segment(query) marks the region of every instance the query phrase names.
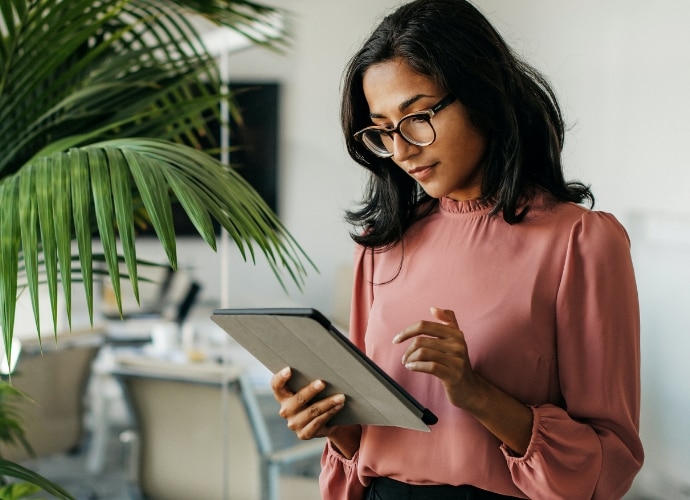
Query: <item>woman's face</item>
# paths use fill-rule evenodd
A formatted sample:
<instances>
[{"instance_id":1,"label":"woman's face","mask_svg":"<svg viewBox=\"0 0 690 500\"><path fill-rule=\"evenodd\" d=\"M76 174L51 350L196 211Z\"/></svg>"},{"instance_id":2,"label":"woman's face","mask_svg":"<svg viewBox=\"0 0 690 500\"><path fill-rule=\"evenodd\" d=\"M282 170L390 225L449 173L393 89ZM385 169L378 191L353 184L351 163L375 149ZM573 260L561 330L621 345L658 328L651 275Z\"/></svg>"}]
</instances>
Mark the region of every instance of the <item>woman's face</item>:
<instances>
[{"instance_id":1,"label":"woman's face","mask_svg":"<svg viewBox=\"0 0 690 500\"><path fill-rule=\"evenodd\" d=\"M436 132L436 139L431 145L422 147L408 143L398 134L393 134L393 161L418 182L427 194L435 198L448 197L459 201L479 198L481 194L482 162L486 148L486 140L469 118L466 108L457 100L441 110L430 120ZM405 115L428 109L436 104L447 95L447 90L438 87L429 77L414 72L403 59L395 59L372 65L363 75L363 88L373 124L394 128Z\"/></svg>"}]
</instances>

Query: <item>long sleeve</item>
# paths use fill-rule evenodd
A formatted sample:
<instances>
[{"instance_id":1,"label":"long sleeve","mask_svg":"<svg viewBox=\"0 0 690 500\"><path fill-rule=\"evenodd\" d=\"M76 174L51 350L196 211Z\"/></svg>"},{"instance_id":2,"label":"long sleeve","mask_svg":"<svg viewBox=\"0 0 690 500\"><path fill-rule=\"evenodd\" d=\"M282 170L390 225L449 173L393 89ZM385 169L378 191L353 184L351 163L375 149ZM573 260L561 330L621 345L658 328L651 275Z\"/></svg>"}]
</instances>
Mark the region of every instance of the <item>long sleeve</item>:
<instances>
[{"instance_id":1,"label":"long sleeve","mask_svg":"<svg viewBox=\"0 0 690 500\"><path fill-rule=\"evenodd\" d=\"M556 320L558 355L558 375L563 401L562 405L545 404L533 406L534 421L532 439L527 452L523 457L515 458L503 449L514 483L531 499L619 499L628 490L643 461L643 451L639 436L640 387L639 306L627 235L616 219L606 213L586 212L572 229L556 304Z\"/></svg>"}]
</instances>

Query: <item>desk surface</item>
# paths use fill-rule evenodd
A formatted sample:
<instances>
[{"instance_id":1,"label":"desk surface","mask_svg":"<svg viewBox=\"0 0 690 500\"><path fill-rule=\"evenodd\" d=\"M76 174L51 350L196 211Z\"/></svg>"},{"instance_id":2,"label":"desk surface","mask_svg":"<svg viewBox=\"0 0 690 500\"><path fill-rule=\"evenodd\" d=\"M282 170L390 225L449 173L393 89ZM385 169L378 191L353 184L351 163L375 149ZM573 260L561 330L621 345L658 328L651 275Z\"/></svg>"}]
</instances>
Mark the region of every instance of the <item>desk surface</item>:
<instances>
[{"instance_id":1,"label":"desk surface","mask_svg":"<svg viewBox=\"0 0 690 500\"><path fill-rule=\"evenodd\" d=\"M191 362L183 363L137 354L130 353L115 354L111 374L116 375L125 375L161 378L192 382L209 383L220 383L236 381L245 371L244 367L237 365L229 365L213 362Z\"/></svg>"}]
</instances>

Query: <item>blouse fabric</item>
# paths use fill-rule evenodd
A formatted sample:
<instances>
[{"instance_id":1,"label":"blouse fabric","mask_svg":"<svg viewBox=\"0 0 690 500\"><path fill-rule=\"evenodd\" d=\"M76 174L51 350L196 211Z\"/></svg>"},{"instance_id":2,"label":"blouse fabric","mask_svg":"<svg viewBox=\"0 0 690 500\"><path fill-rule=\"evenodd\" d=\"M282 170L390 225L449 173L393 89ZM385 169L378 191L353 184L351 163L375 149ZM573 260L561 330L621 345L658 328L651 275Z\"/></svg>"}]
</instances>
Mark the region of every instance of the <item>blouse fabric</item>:
<instances>
[{"instance_id":1,"label":"blouse fabric","mask_svg":"<svg viewBox=\"0 0 690 500\"><path fill-rule=\"evenodd\" d=\"M432 213L409 228L402 243L385 252L356 247L350 335L352 341L440 419L425 432L392 427L363 426L359 451L348 461L328 442L322 458L321 491L323 499L360 500L372 477L384 476L411 484L466 484L506 495L536 499L618 499L628 490L644 459L639 434L640 386L639 307L627 233L614 216L541 195L532 200L525 220L510 226L486 204L442 198ZM407 343L393 345L392 338L404 328L424 319L433 321L431 306L453 310L465 337L473 369L485 379L530 407L533 413L532 437L525 455L518 458L469 414L449 403L441 381L432 375L407 371L401 361Z\"/></svg>"}]
</instances>

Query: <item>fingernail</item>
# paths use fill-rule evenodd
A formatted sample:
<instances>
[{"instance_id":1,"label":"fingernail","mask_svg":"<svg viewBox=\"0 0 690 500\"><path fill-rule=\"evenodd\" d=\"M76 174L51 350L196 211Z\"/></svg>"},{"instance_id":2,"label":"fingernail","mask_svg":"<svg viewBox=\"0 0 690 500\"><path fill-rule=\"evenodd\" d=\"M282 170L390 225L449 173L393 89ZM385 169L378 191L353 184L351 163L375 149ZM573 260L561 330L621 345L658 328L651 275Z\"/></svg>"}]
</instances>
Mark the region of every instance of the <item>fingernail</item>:
<instances>
[{"instance_id":1,"label":"fingernail","mask_svg":"<svg viewBox=\"0 0 690 500\"><path fill-rule=\"evenodd\" d=\"M320 390L324 388L325 386L324 382L320 380L317 380L313 382L313 387L316 389Z\"/></svg>"},{"instance_id":2,"label":"fingernail","mask_svg":"<svg viewBox=\"0 0 690 500\"><path fill-rule=\"evenodd\" d=\"M288 376L290 373L290 369L289 367L285 367L280 371L280 375L284 377Z\"/></svg>"},{"instance_id":3,"label":"fingernail","mask_svg":"<svg viewBox=\"0 0 690 500\"><path fill-rule=\"evenodd\" d=\"M345 395L341 394L339 394L333 397L333 402L337 404L341 404L344 403L345 399Z\"/></svg>"},{"instance_id":4,"label":"fingernail","mask_svg":"<svg viewBox=\"0 0 690 500\"><path fill-rule=\"evenodd\" d=\"M400 336L400 334L398 334L394 336L392 340L392 343L398 343Z\"/></svg>"}]
</instances>

